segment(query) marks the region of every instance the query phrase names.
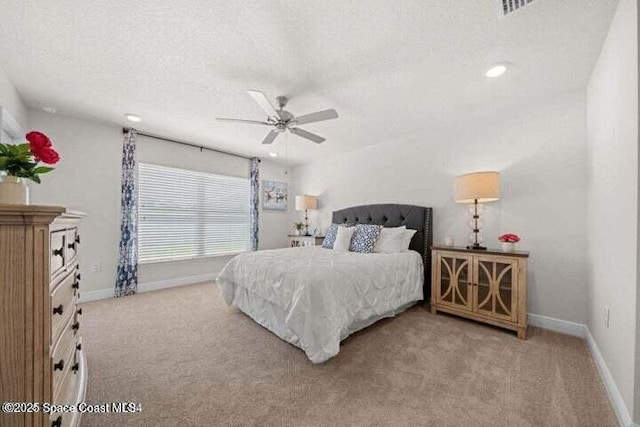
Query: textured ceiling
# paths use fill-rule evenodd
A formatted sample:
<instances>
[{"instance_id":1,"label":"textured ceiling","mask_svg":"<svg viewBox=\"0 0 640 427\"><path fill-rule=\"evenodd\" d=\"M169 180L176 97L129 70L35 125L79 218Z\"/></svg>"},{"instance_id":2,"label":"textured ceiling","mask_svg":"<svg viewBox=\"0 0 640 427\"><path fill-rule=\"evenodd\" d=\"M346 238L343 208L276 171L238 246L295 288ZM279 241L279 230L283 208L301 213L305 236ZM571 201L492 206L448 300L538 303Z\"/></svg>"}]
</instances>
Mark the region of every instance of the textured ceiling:
<instances>
[{"instance_id":1,"label":"textured ceiling","mask_svg":"<svg viewBox=\"0 0 640 427\"><path fill-rule=\"evenodd\" d=\"M75 0L0 0L0 64L30 107L54 106L63 114L122 125L126 111L142 116L140 130L250 155L265 156L268 151L288 152L292 164L394 139L427 134L429 129L451 125L456 118L522 105L532 100L586 87L618 0L539 0L507 17L499 17L499 0L426 1L422 0L224 1L198 0L185 1ZM328 140L319 146L292 135L279 137L271 148L259 145L269 128L214 122L216 116L262 120L265 116L245 91L250 88L262 90L272 99L281 94L291 97L287 109L298 115L327 108L337 108L340 119L303 126ZM505 76L491 81L483 73L496 62L509 62L511 67Z\"/></svg>"}]
</instances>

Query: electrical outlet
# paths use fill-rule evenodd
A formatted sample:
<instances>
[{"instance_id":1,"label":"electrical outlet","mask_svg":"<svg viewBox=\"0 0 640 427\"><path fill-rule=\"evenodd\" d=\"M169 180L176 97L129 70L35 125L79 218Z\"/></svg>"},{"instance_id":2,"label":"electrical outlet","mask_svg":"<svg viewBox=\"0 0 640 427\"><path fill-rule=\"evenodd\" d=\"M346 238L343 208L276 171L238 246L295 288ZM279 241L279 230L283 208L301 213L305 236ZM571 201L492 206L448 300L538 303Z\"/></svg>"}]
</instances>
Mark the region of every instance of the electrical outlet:
<instances>
[{"instance_id":1,"label":"electrical outlet","mask_svg":"<svg viewBox=\"0 0 640 427\"><path fill-rule=\"evenodd\" d=\"M103 263L99 262L92 265L91 270L94 273L100 273L102 270L102 264Z\"/></svg>"},{"instance_id":2,"label":"electrical outlet","mask_svg":"<svg viewBox=\"0 0 640 427\"><path fill-rule=\"evenodd\" d=\"M605 327L608 328L609 328L610 324L610 311L608 306L605 306L604 309L604 317Z\"/></svg>"}]
</instances>

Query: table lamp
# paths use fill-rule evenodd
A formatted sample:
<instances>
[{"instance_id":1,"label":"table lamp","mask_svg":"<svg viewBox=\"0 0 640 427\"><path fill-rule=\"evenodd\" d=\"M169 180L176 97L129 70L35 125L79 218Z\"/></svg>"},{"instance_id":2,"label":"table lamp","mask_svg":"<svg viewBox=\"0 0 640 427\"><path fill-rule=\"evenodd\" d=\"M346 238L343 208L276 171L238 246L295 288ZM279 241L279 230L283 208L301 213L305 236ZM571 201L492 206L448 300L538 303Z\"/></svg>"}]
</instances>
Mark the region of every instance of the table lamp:
<instances>
[{"instance_id":1,"label":"table lamp","mask_svg":"<svg viewBox=\"0 0 640 427\"><path fill-rule=\"evenodd\" d=\"M304 210L305 214L304 220L305 226L305 236L309 236L308 225L308 209L317 209L317 197L310 195L297 195L295 198L295 207L298 212Z\"/></svg>"},{"instance_id":2,"label":"table lamp","mask_svg":"<svg viewBox=\"0 0 640 427\"><path fill-rule=\"evenodd\" d=\"M486 247L481 246L482 240L481 230L482 226L481 213L482 215L482 207L481 203L496 201L500 199L500 176L499 172L489 171L464 174L455 178L454 187L455 203L474 204L470 210L471 216L469 224L472 230L470 237L471 245L467 246L467 249L480 250L486 250Z\"/></svg>"}]
</instances>

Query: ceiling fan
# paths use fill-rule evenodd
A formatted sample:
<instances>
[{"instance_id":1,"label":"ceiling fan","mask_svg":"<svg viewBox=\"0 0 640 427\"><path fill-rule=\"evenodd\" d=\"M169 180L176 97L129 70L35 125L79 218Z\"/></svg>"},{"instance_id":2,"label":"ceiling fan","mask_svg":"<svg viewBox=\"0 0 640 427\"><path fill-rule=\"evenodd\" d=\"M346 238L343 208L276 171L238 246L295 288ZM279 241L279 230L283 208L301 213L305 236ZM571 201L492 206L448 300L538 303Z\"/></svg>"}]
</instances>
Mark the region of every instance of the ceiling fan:
<instances>
[{"instance_id":1,"label":"ceiling fan","mask_svg":"<svg viewBox=\"0 0 640 427\"><path fill-rule=\"evenodd\" d=\"M325 138L307 131L298 127L300 125L338 118L338 112L334 109L328 109L296 117L288 111L284 110L288 100L288 97L280 96L276 98L279 108L277 111L262 91L248 90L249 94L267 115L267 121L262 121L226 118L215 118L220 121L272 126L271 127L275 128L270 131L262 142L262 144L272 144L278 134L288 131L296 135L319 144L326 140Z\"/></svg>"}]
</instances>

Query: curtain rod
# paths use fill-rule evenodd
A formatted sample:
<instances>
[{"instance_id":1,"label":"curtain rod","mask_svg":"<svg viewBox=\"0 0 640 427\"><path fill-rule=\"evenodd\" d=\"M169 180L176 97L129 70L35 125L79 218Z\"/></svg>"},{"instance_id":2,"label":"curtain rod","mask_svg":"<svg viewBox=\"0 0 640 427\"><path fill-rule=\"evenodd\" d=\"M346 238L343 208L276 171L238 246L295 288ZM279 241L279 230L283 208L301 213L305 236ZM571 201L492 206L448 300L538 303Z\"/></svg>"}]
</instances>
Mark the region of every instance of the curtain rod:
<instances>
[{"instance_id":1,"label":"curtain rod","mask_svg":"<svg viewBox=\"0 0 640 427\"><path fill-rule=\"evenodd\" d=\"M175 140L159 136L138 131L134 128L123 127L122 130L123 134L128 132L130 128L136 130L137 135L143 136L155 139L178 144L192 147L200 149L200 151L206 150L219 153L233 156L249 160L253 157L250 157L234 153L208 147L187 142ZM262 160L258 158L258 163Z\"/></svg>"}]
</instances>

